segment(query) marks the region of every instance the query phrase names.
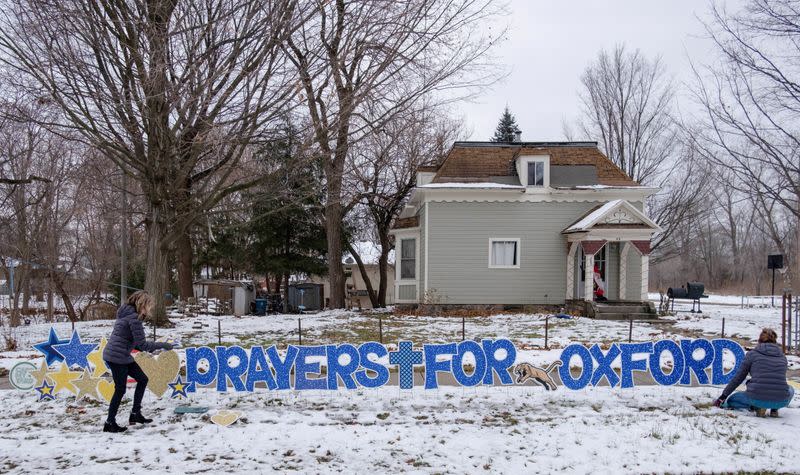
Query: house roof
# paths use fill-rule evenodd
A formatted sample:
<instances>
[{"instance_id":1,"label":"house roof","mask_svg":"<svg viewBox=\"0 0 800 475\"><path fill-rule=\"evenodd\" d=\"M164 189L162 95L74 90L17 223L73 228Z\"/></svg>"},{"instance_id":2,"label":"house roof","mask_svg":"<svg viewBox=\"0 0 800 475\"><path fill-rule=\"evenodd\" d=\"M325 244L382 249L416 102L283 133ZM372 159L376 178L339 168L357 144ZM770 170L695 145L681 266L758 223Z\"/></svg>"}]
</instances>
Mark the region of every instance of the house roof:
<instances>
[{"instance_id":1,"label":"house roof","mask_svg":"<svg viewBox=\"0 0 800 475\"><path fill-rule=\"evenodd\" d=\"M529 142L507 143L481 142L455 142L431 183L452 183L491 182L486 178L513 176L517 174L514 160L521 155L550 155L550 165L592 165L596 167L598 184L613 187L640 186L602 153L597 147L597 142Z\"/></svg>"},{"instance_id":2,"label":"house roof","mask_svg":"<svg viewBox=\"0 0 800 475\"><path fill-rule=\"evenodd\" d=\"M600 206L594 208L577 221L566 228L562 232L566 234L571 233L588 231L594 227L605 227L609 226L618 227L634 227L650 229L654 231L660 231L661 229L658 225L635 207L625 200L617 199L608 202Z\"/></svg>"}]
</instances>

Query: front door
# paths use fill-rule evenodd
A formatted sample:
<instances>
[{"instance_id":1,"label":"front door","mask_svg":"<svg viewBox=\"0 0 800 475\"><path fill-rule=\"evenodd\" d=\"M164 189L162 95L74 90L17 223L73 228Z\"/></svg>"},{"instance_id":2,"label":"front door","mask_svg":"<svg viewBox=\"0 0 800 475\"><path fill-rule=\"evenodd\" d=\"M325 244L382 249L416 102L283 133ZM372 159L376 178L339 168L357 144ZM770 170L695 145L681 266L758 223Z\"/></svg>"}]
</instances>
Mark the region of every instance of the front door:
<instances>
[{"instance_id":1,"label":"front door","mask_svg":"<svg viewBox=\"0 0 800 475\"><path fill-rule=\"evenodd\" d=\"M593 282L594 295L593 300L603 299L607 299L607 254L606 250L608 246L606 243L594 256ZM576 293L579 299L584 299L585 290L585 255L582 249L580 249L577 273L576 286L577 286Z\"/></svg>"}]
</instances>

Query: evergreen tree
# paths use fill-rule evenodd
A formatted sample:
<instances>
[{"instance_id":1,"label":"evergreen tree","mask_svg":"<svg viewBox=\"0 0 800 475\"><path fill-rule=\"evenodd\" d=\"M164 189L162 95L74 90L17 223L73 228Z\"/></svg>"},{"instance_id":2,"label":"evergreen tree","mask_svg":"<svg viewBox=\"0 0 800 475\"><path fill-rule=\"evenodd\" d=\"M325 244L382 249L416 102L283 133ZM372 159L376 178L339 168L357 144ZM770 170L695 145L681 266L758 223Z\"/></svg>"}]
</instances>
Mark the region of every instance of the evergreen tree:
<instances>
[{"instance_id":1,"label":"evergreen tree","mask_svg":"<svg viewBox=\"0 0 800 475\"><path fill-rule=\"evenodd\" d=\"M516 141L515 135L521 132L514 117L510 112L510 111L507 105L501 117L491 142L512 142Z\"/></svg>"}]
</instances>

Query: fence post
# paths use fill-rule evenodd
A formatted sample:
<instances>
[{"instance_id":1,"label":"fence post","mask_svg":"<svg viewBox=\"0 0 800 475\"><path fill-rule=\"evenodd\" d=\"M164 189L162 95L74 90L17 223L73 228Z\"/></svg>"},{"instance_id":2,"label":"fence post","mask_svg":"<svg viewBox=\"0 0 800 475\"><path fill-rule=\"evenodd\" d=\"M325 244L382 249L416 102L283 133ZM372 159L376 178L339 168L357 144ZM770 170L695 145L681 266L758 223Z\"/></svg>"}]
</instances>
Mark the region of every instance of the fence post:
<instances>
[{"instance_id":1,"label":"fence post","mask_svg":"<svg viewBox=\"0 0 800 475\"><path fill-rule=\"evenodd\" d=\"M549 329L549 316L546 316L545 325L545 338L544 347L545 349L549 349L548 345Z\"/></svg>"},{"instance_id":2,"label":"fence post","mask_svg":"<svg viewBox=\"0 0 800 475\"><path fill-rule=\"evenodd\" d=\"M723 316L722 322L722 326L721 337L724 338L725 338L725 319Z\"/></svg>"},{"instance_id":3,"label":"fence post","mask_svg":"<svg viewBox=\"0 0 800 475\"><path fill-rule=\"evenodd\" d=\"M786 353L786 295L787 297L785 289L782 295L781 327L781 344L783 353Z\"/></svg>"},{"instance_id":4,"label":"fence post","mask_svg":"<svg viewBox=\"0 0 800 475\"><path fill-rule=\"evenodd\" d=\"M154 316L153 321L153 339L155 342L156 338L157 320Z\"/></svg>"},{"instance_id":5,"label":"fence post","mask_svg":"<svg viewBox=\"0 0 800 475\"><path fill-rule=\"evenodd\" d=\"M218 319L218 345L221 346L221 321L222 320Z\"/></svg>"},{"instance_id":6,"label":"fence post","mask_svg":"<svg viewBox=\"0 0 800 475\"><path fill-rule=\"evenodd\" d=\"M382 329L382 318L383 317L379 316L379 341L382 345L383 344Z\"/></svg>"},{"instance_id":7,"label":"fence post","mask_svg":"<svg viewBox=\"0 0 800 475\"><path fill-rule=\"evenodd\" d=\"M631 343L632 341L632 334L633 322L633 318L631 317L629 317L629 335L628 342Z\"/></svg>"},{"instance_id":8,"label":"fence post","mask_svg":"<svg viewBox=\"0 0 800 475\"><path fill-rule=\"evenodd\" d=\"M302 346L302 337L301 320L302 319L298 318L298 346Z\"/></svg>"},{"instance_id":9,"label":"fence post","mask_svg":"<svg viewBox=\"0 0 800 475\"><path fill-rule=\"evenodd\" d=\"M462 315L462 337L461 341L465 341L465 316Z\"/></svg>"}]
</instances>

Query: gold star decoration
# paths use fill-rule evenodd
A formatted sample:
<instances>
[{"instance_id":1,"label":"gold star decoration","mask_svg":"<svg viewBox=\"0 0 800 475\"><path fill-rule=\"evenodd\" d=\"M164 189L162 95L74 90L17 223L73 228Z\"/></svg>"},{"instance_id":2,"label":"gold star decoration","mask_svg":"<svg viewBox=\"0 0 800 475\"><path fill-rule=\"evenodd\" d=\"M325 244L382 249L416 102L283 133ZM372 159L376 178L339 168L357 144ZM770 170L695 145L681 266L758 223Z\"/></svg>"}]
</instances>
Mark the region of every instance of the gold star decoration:
<instances>
[{"instance_id":1,"label":"gold star decoration","mask_svg":"<svg viewBox=\"0 0 800 475\"><path fill-rule=\"evenodd\" d=\"M96 390L100 378L92 377L88 370L85 369L81 378L74 381L74 386L77 388L78 392L76 397L79 399L84 396L88 396L95 399L98 399Z\"/></svg>"},{"instance_id":2,"label":"gold star decoration","mask_svg":"<svg viewBox=\"0 0 800 475\"><path fill-rule=\"evenodd\" d=\"M78 371L71 371L65 363L62 363L58 371L49 373L48 376L54 383L53 393L57 393L62 390L65 390L77 395L77 389L73 383L78 377L82 375L82 372Z\"/></svg>"},{"instance_id":3,"label":"gold star decoration","mask_svg":"<svg viewBox=\"0 0 800 475\"><path fill-rule=\"evenodd\" d=\"M103 359L103 352L105 347L107 343L107 338L103 337L97 349L88 355L87 360L93 367L92 378L98 378L109 371Z\"/></svg>"},{"instance_id":4,"label":"gold star decoration","mask_svg":"<svg viewBox=\"0 0 800 475\"><path fill-rule=\"evenodd\" d=\"M39 369L29 372L35 379L35 386L41 386L47 377L50 373L49 368L44 360L43 360L40 365Z\"/></svg>"}]
</instances>

